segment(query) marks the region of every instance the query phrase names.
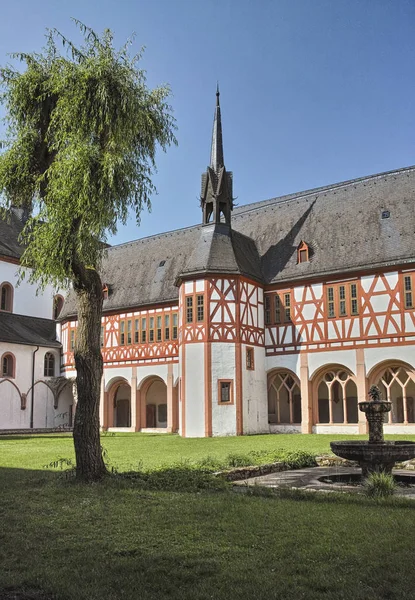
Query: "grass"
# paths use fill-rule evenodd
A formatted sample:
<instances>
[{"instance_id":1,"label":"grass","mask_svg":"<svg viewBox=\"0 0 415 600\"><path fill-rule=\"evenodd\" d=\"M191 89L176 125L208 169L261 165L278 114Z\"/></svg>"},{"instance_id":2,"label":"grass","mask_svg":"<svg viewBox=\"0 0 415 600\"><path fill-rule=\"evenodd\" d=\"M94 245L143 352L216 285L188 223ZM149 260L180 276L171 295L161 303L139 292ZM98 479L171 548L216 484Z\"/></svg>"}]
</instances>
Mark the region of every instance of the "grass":
<instances>
[{"instance_id":1,"label":"grass","mask_svg":"<svg viewBox=\"0 0 415 600\"><path fill-rule=\"evenodd\" d=\"M366 600L413 600L415 584L413 561L415 530L415 503L396 498L375 500L357 496L287 494L276 497L236 494L226 488L191 491L165 491L166 482L156 491L145 488L139 478L111 477L99 485L81 486L51 470L41 470L40 466L57 458L71 455L70 437L45 436L41 438L0 439L0 565L0 591L9 588L41 591L58 600L175 599L209 600L249 599ZM205 440L182 440L175 436L126 435L105 438L103 442L114 462L125 469L140 461L148 468L185 459L200 460L209 455L222 460L230 454L245 455L250 452L278 447L287 452L301 450L318 453L328 450L329 436L262 436Z\"/></svg>"},{"instance_id":2,"label":"grass","mask_svg":"<svg viewBox=\"0 0 415 600\"><path fill-rule=\"evenodd\" d=\"M330 452L329 441L347 439L351 436L307 435L263 435L235 437L184 439L176 435L154 434L117 434L103 434L101 439L112 465L122 471L133 470L143 466L148 468L172 464L185 460L200 461L209 457L221 462L230 455L246 455L252 452L294 452L300 450L317 455ZM30 469L41 469L47 464L59 458L74 458L72 436L68 434L49 435L0 438L0 466ZM384 436L388 439L407 439L415 441L415 435L410 436ZM367 436L353 436L353 439L367 439Z\"/></svg>"}]
</instances>

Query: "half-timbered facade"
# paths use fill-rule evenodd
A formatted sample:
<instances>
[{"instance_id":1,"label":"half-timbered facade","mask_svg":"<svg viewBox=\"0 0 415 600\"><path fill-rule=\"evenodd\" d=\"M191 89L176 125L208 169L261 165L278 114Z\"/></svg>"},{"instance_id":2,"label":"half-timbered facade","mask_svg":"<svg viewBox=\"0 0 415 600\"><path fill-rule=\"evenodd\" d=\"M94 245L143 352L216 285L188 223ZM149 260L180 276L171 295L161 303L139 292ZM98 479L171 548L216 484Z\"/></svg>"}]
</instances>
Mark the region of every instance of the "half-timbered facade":
<instances>
[{"instance_id":1,"label":"half-timbered facade","mask_svg":"<svg viewBox=\"0 0 415 600\"><path fill-rule=\"evenodd\" d=\"M415 167L400 169L234 208L232 173L225 169L219 96L217 92L210 163L202 179L201 194L202 224L110 247L102 268L104 307L101 335L104 374L101 391L100 420L104 430L177 432L188 437L288 432L309 433L361 433L366 431L365 417L358 410L358 402L366 398L369 387L376 383L393 406L384 429L390 433L415 432ZM69 293L58 321L58 340L61 345L61 375L75 381L73 353L77 327L75 298ZM1 311L6 310L12 298L5 279Z\"/></svg>"}]
</instances>

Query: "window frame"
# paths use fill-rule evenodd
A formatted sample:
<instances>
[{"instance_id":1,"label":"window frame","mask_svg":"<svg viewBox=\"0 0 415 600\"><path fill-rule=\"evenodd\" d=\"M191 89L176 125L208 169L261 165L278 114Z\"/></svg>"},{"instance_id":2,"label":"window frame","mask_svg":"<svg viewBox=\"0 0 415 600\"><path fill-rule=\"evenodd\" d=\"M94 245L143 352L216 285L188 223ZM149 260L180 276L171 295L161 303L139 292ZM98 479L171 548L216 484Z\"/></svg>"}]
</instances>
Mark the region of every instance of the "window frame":
<instances>
[{"instance_id":1,"label":"window frame","mask_svg":"<svg viewBox=\"0 0 415 600\"><path fill-rule=\"evenodd\" d=\"M415 308L414 301L414 292L415 294L414 285L414 280L415 278L412 273L402 273L402 290L403 306L404 310L412 310ZM411 299L411 304L407 304L407 296L410 295ZM407 281L409 281L409 289L407 289Z\"/></svg>"},{"instance_id":2,"label":"window frame","mask_svg":"<svg viewBox=\"0 0 415 600\"><path fill-rule=\"evenodd\" d=\"M351 281L325 284L324 296L325 310L325 314L328 319L340 319L358 317L359 315L359 302L360 298L358 284L358 280ZM330 291L332 291L332 300L330 297ZM354 310L354 302L356 306L356 310ZM332 309L334 314L330 314Z\"/></svg>"},{"instance_id":3,"label":"window frame","mask_svg":"<svg viewBox=\"0 0 415 600\"><path fill-rule=\"evenodd\" d=\"M225 406L233 405L234 403L233 383L233 379L218 379L218 395L217 402L218 400L218 405ZM221 400L222 396L222 384L229 384L229 400L227 401L223 401Z\"/></svg>"},{"instance_id":4,"label":"window frame","mask_svg":"<svg viewBox=\"0 0 415 600\"><path fill-rule=\"evenodd\" d=\"M1 357L1 370L0 377L6 379L15 379L16 367L16 359L13 353L6 351ZM8 362L7 372L5 372L3 367L5 358Z\"/></svg>"},{"instance_id":5,"label":"window frame","mask_svg":"<svg viewBox=\"0 0 415 600\"><path fill-rule=\"evenodd\" d=\"M250 371L254 371L255 369L255 354L254 347L250 346L246 348L246 369ZM251 358L248 357L251 355Z\"/></svg>"},{"instance_id":6,"label":"window frame","mask_svg":"<svg viewBox=\"0 0 415 600\"><path fill-rule=\"evenodd\" d=\"M302 240L297 248L297 264L302 264L310 261L310 256L309 245L305 242L303 241ZM301 259L302 253L303 253L305 252L306 259L304 260Z\"/></svg>"},{"instance_id":7,"label":"window frame","mask_svg":"<svg viewBox=\"0 0 415 600\"><path fill-rule=\"evenodd\" d=\"M7 281L3 281L0 286L0 312L6 312L11 313L13 312L14 290L12 284ZM3 289L6 293L5 303L3 309ZM7 291L5 291L8 290L8 294Z\"/></svg>"},{"instance_id":8,"label":"window frame","mask_svg":"<svg viewBox=\"0 0 415 600\"><path fill-rule=\"evenodd\" d=\"M55 375L55 357L53 353L49 351L45 353L44 358L44 369L43 373L44 377L54 377Z\"/></svg>"},{"instance_id":9,"label":"window frame","mask_svg":"<svg viewBox=\"0 0 415 600\"><path fill-rule=\"evenodd\" d=\"M272 291L264 296L264 319L265 325L271 326L289 324L293 322L292 317L293 302L292 289L286 290Z\"/></svg>"}]
</instances>

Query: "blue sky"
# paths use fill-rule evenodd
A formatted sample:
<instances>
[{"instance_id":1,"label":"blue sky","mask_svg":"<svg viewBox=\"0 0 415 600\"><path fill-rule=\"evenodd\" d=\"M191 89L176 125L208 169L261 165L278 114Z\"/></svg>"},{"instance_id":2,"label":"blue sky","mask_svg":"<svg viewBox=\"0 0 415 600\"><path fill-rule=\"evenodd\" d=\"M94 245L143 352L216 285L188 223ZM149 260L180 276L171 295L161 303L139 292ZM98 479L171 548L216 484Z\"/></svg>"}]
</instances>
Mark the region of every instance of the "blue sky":
<instances>
[{"instance_id":1,"label":"blue sky","mask_svg":"<svg viewBox=\"0 0 415 600\"><path fill-rule=\"evenodd\" d=\"M147 46L142 65L147 70L149 87L168 82L173 92L171 101L177 121L179 146L158 155L158 172L154 179L159 193L153 199L153 212L143 214L140 228L132 220L110 241L118 243L164 231L199 223L202 217L198 201L201 174L208 164L216 82L220 82L226 168L234 172L234 192L240 205L317 186L415 164L415 2L410 0L45 0L36 3L31 0L1 1L0 40L0 64L8 63L7 52L39 50L43 44L45 29L55 27L74 40L79 37L69 17L76 17L98 31L111 27L120 45L133 31L137 34L136 47Z\"/></svg>"}]
</instances>

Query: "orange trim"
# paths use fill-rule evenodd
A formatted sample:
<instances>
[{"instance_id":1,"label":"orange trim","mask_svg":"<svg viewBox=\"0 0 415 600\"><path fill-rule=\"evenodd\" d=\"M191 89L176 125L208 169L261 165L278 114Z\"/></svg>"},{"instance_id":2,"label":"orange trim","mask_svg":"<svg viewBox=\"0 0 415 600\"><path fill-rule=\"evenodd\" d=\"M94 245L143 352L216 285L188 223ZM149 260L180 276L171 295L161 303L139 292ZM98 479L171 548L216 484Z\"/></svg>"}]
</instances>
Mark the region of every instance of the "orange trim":
<instances>
[{"instance_id":1,"label":"orange trim","mask_svg":"<svg viewBox=\"0 0 415 600\"><path fill-rule=\"evenodd\" d=\"M0 256L0 261L15 264L20 264L20 260L12 257L2 256Z\"/></svg>"}]
</instances>

